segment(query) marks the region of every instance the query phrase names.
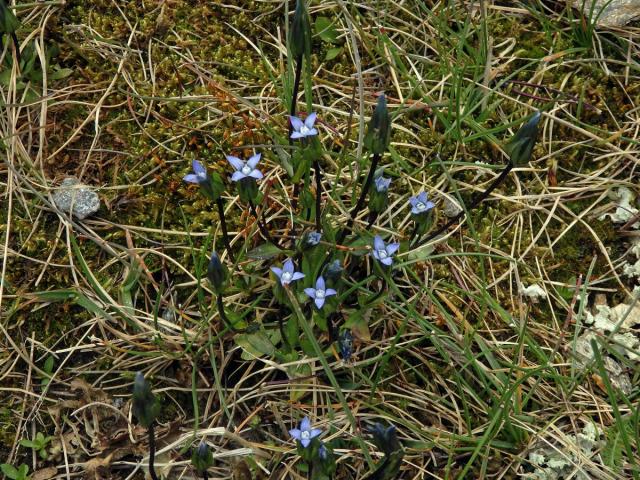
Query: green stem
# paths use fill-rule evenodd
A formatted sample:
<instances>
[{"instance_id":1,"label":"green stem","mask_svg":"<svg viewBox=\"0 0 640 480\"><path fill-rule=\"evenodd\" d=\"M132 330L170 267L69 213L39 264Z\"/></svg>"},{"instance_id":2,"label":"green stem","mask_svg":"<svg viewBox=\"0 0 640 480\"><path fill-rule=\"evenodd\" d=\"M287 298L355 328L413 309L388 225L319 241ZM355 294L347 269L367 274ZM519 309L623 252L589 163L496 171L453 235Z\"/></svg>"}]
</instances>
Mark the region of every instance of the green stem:
<instances>
[{"instance_id":1,"label":"green stem","mask_svg":"<svg viewBox=\"0 0 640 480\"><path fill-rule=\"evenodd\" d=\"M219 215L222 230L223 234L223 240L228 253L229 257L233 263L235 263L235 259L232 251L228 233L225 217L224 210L224 204L222 198L219 197L216 201L216 203Z\"/></svg>"},{"instance_id":2,"label":"green stem","mask_svg":"<svg viewBox=\"0 0 640 480\"><path fill-rule=\"evenodd\" d=\"M322 184L322 175L319 164L318 160L314 160L313 164L315 173L316 187L316 196L315 200L316 214L316 228L317 232L321 232L321 206Z\"/></svg>"},{"instance_id":3,"label":"green stem","mask_svg":"<svg viewBox=\"0 0 640 480\"><path fill-rule=\"evenodd\" d=\"M351 232L355 219L362 208L368 192L372 183L374 174L380 159L380 154L374 154L371 166L364 185L354 209L351 211L349 220L346 227L342 229L338 237L337 244L342 244L347 234Z\"/></svg>"}]
</instances>

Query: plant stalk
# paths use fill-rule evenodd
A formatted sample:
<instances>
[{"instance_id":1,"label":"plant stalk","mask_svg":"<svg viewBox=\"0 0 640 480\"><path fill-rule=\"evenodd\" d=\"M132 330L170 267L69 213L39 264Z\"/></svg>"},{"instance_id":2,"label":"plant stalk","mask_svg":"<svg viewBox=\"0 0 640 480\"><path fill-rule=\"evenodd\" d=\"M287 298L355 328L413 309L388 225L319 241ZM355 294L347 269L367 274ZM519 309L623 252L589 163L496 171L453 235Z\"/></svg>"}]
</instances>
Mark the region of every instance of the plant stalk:
<instances>
[{"instance_id":1,"label":"plant stalk","mask_svg":"<svg viewBox=\"0 0 640 480\"><path fill-rule=\"evenodd\" d=\"M155 454L156 447L155 444L155 439L154 424L152 423L148 428L149 457L149 472L152 480L159 480L154 468Z\"/></svg>"},{"instance_id":2,"label":"plant stalk","mask_svg":"<svg viewBox=\"0 0 640 480\"><path fill-rule=\"evenodd\" d=\"M224 205L223 200L219 197L216 201L218 211L223 235L223 240L228 253L229 257L234 264L235 262L234 255L232 251L228 233L224 211Z\"/></svg>"}]
</instances>

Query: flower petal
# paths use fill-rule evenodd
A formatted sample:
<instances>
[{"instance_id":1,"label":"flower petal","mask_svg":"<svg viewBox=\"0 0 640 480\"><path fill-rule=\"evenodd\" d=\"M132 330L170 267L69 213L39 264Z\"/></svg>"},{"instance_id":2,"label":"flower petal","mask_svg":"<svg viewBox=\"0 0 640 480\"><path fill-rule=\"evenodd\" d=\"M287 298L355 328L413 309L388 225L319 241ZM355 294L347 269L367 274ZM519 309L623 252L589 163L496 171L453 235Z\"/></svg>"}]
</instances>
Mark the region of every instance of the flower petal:
<instances>
[{"instance_id":1,"label":"flower petal","mask_svg":"<svg viewBox=\"0 0 640 480\"><path fill-rule=\"evenodd\" d=\"M311 430L310 434L310 438L314 438L318 436L322 433L322 430L320 429L315 429L315 428Z\"/></svg>"},{"instance_id":2,"label":"flower petal","mask_svg":"<svg viewBox=\"0 0 640 480\"><path fill-rule=\"evenodd\" d=\"M419 202L418 197L414 197L416 196L409 198L409 202L412 207L416 207L414 206Z\"/></svg>"},{"instance_id":3,"label":"flower petal","mask_svg":"<svg viewBox=\"0 0 640 480\"><path fill-rule=\"evenodd\" d=\"M328 296L336 295L337 293L338 292L334 289L333 289L330 288L325 290L325 297Z\"/></svg>"},{"instance_id":4,"label":"flower petal","mask_svg":"<svg viewBox=\"0 0 640 480\"><path fill-rule=\"evenodd\" d=\"M297 131L294 131L291 135L290 139L298 139L303 138L307 135L305 135Z\"/></svg>"},{"instance_id":5,"label":"flower petal","mask_svg":"<svg viewBox=\"0 0 640 480\"><path fill-rule=\"evenodd\" d=\"M197 175L201 175L206 174L206 169L202 163L197 160L193 160L192 162L192 166L193 172Z\"/></svg>"},{"instance_id":6,"label":"flower petal","mask_svg":"<svg viewBox=\"0 0 640 480\"><path fill-rule=\"evenodd\" d=\"M236 182L244 178L246 178L246 174L245 176L241 171L235 171L231 177L231 180L235 182Z\"/></svg>"},{"instance_id":7,"label":"flower petal","mask_svg":"<svg viewBox=\"0 0 640 480\"><path fill-rule=\"evenodd\" d=\"M287 259L284 264L283 266L283 270L292 274L294 273L294 265L292 260L291 259Z\"/></svg>"},{"instance_id":8,"label":"flower petal","mask_svg":"<svg viewBox=\"0 0 640 480\"><path fill-rule=\"evenodd\" d=\"M387 257L385 258L380 260L384 265L389 266L391 265L393 261L392 257Z\"/></svg>"},{"instance_id":9,"label":"flower petal","mask_svg":"<svg viewBox=\"0 0 640 480\"><path fill-rule=\"evenodd\" d=\"M325 290L325 286L326 287L324 278L321 276L317 278L316 283L316 289Z\"/></svg>"},{"instance_id":10,"label":"flower petal","mask_svg":"<svg viewBox=\"0 0 640 480\"><path fill-rule=\"evenodd\" d=\"M262 172L256 169L255 169L251 171L251 172L248 176L259 180L263 178L263 176Z\"/></svg>"},{"instance_id":11,"label":"flower petal","mask_svg":"<svg viewBox=\"0 0 640 480\"><path fill-rule=\"evenodd\" d=\"M376 250L381 250L385 248L385 244L381 237L377 235L375 235L373 243L375 251Z\"/></svg>"},{"instance_id":12,"label":"flower petal","mask_svg":"<svg viewBox=\"0 0 640 480\"><path fill-rule=\"evenodd\" d=\"M258 153L249 158L249 159L246 163L253 169L255 169L257 165L261 158L261 154L259 153Z\"/></svg>"},{"instance_id":13,"label":"flower petal","mask_svg":"<svg viewBox=\"0 0 640 480\"><path fill-rule=\"evenodd\" d=\"M240 159L237 157L229 155L227 155L226 158L228 162L232 165L234 169L238 171L242 169L243 168L245 163Z\"/></svg>"},{"instance_id":14,"label":"flower petal","mask_svg":"<svg viewBox=\"0 0 640 480\"><path fill-rule=\"evenodd\" d=\"M304 122L305 126L310 129L312 129L315 123L317 116L316 112L311 112L306 118Z\"/></svg>"},{"instance_id":15,"label":"flower petal","mask_svg":"<svg viewBox=\"0 0 640 480\"><path fill-rule=\"evenodd\" d=\"M322 308L325 302L325 299L323 298L316 298L314 301L317 308L320 309Z\"/></svg>"},{"instance_id":16,"label":"flower petal","mask_svg":"<svg viewBox=\"0 0 640 480\"><path fill-rule=\"evenodd\" d=\"M428 197L426 193L426 192L422 191L424 192L420 192L417 197L419 201L423 203L427 203L428 201Z\"/></svg>"},{"instance_id":17,"label":"flower petal","mask_svg":"<svg viewBox=\"0 0 640 480\"><path fill-rule=\"evenodd\" d=\"M318 135L318 133L317 129L313 128L311 128L306 134L305 136L307 137L314 136Z\"/></svg>"},{"instance_id":18,"label":"flower petal","mask_svg":"<svg viewBox=\"0 0 640 480\"><path fill-rule=\"evenodd\" d=\"M308 447L310 443L310 439L308 438L302 438L300 441L304 448L306 448Z\"/></svg>"},{"instance_id":19,"label":"flower petal","mask_svg":"<svg viewBox=\"0 0 640 480\"><path fill-rule=\"evenodd\" d=\"M389 254L387 255L392 255L399 249L400 245L400 243L391 243L387 245L385 250Z\"/></svg>"},{"instance_id":20,"label":"flower petal","mask_svg":"<svg viewBox=\"0 0 640 480\"><path fill-rule=\"evenodd\" d=\"M425 205L426 205L426 210L434 209L435 205L433 202L429 201L427 201Z\"/></svg>"},{"instance_id":21,"label":"flower petal","mask_svg":"<svg viewBox=\"0 0 640 480\"><path fill-rule=\"evenodd\" d=\"M292 126L294 130L298 131L301 129L304 124L301 119L295 116L290 116L290 121Z\"/></svg>"},{"instance_id":22,"label":"flower petal","mask_svg":"<svg viewBox=\"0 0 640 480\"><path fill-rule=\"evenodd\" d=\"M315 298L315 294L316 290L312 288L305 288L304 291L310 298Z\"/></svg>"},{"instance_id":23,"label":"flower petal","mask_svg":"<svg viewBox=\"0 0 640 480\"><path fill-rule=\"evenodd\" d=\"M292 277L292 281L301 279L305 277L305 276L303 273L299 272L294 272Z\"/></svg>"},{"instance_id":24,"label":"flower petal","mask_svg":"<svg viewBox=\"0 0 640 480\"><path fill-rule=\"evenodd\" d=\"M271 270L279 279L282 275L283 271L281 268L277 267L271 267Z\"/></svg>"},{"instance_id":25,"label":"flower petal","mask_svg":"<svg viewBox=\"0 0 640 480\"><path fill-rule=\"evenodd\" d=\"M199 183L199 177L195 174L191 173L193 174L188 174L183 177L183 181L190 183Z\"/></svg>"},{"instance_id":26,"label":"flower petal","mask_svg":"<svg viewBox=\"0 0 640 480\"><path fill-rule=\"evenodd\" d=\"M296 428L289 430L289 433L291 437L297 440L300 440L301 436L301 430Z\"/></svg>"},{"instance_id":27,"label":"flower petal","mask_svg":"<svg viewBox=\"0 0 640 480\"><path fill-rule=\"evenodd\" d=\"M306 415L302 420L300 424L300 429L304 431L307 431L311 429L311 424L310 420Z\"/></svg>"}]
</instances>

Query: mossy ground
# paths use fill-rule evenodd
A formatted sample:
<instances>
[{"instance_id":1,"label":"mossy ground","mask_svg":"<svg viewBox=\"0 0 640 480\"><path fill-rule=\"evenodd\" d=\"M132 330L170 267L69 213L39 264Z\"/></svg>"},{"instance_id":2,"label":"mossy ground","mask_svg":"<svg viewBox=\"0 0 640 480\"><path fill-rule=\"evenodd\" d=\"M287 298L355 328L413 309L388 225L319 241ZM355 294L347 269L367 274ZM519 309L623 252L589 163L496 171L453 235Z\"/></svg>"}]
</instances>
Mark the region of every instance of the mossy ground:
<instances>
[{"instance_id":1,"label":"mossy ground","mask_svg":"<svg viewBox=\"0 0 640 480\"><path fill-rule=\"evenodd\" d=\"M219 464L219 474L243 479L248 465L256 478L292 478L296 456L286 447L286 428L301 410L331 418L343 452L338 478L364 478L368 467L352 432L321 370L295 355L287 369L245 359L230 335L218 337L219 319L210 313L211 293L196 286L213 239L223 249L215 207L182 179L196 158L227 179L229 170L224 154L247 156L262 145L266 168L274 169L265 203L274 229L288 235L287 179L267 127L286 136L286 61L284 2L234 1L75 1L32 9L19 33L22 39L39 26L45 31L43 47L59 46L55 64L72 70L69 77L49 82L45 119L39 103L14 112L23 127L2 127L4 139L13 138L11 169L1 171L13 207L0 209L1 235L8 238L1 316L8 341L3 342L3 408L0 412L0 445L13 464L32 463L31 453L16 443L40 430L54 436L55 454L35 468L57 467L60 476L69 468L81 477L126 478L144 450L144 433L134 428L126 435L131 371L149 367L162 394L161 443L168 446L198 424L202 429L223 426L239 438L217 439L225 451L250 446L262 453L247 459L241 454ZM529 383L513 385L553 350L578 278L584 278L596 258L589 280L614 303L626 301L634 281L619 274L629 244L629 235L598 215L613 208L606 193L626 184L638 194L636 110L640 99L637 65L627 59L637 47L604 30L586 47L564 10L541 14L488 1L486 20L475 7L465 4L428 8L424 2L373 2L341 8L342 2L313 2L312 15L334 18L341 37L333 44L314 38L312 101L323 123L324 167L337 189L326 194L334 204L352 205L353 165L366 166L367 158L357 158L359 88L364 89L367 116L375 92L386 91L395 114L391 153L382 160L394 183L392 207L380 217L380 227L402 239L412 230L400 199L424 189L440 202L446 192L467 202L487 185L504 162L499 146L512 130L504 128L537 107L549 112L532 164L518 170L472 215L469 223L415 264L415 275L402 284L408 303L390 297L369 313L368 338L359 331L360 356L352 372L336 362L336 373L361 421L383 417L396 422L408 452L402 472L406 479L430 473L437 478L481 478L501 474L511 479L527 470L526 451L558 419L565 432L598 409L610 409L610 398L585 374L575 386L563 365L570 360L570 347L564 345L534 391ZM85 225L71 224L46 203L48 190L70 174L99 189L103 207ZM274 322L280 311L267 301L259 262L246 262L246 278L235 279L230 305L243 315ZM250 249L264 242L229 187L227 220L239 247ZM501 400L497 385L515 389L517 398L497 426L492 423ZM520 284L544 284L549 300L533 305L519 295ZM622 478L630 472L604 462L595 469L604 478ZM427 325L441 326L460 351L448 351ZM45 389L40 382L47 356L56 358L53 381ZM363 74L361 85L356 76L352 38L357 39ZM187 460L182 443L161 461ZM527 332L514 330L506 319L527 320ZM290 380L303 372L317 376L307 384ZM76 292L65 299L40 293L61 290ZM492 61L487 69L485 34L492 44ZM89 383L91 390L71 387L75 377ZM336 59L324 60L328 50L343 47ZM577 414L570 406L578 398L585 403ZM330 214L337 223L345 214L337 209ZM597 421L611 424L610 410ZM373 377L377 394L369 397Z\"/></svg>"}]
</instances>

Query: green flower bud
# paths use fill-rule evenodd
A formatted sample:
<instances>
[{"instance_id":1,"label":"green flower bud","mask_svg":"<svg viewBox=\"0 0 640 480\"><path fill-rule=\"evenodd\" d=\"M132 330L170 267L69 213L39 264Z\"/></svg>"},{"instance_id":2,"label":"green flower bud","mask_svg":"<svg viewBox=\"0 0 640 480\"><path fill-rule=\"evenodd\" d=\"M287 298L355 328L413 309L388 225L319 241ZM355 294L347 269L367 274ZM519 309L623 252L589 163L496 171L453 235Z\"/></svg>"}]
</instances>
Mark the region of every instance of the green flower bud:
<instances>
[{"instance_id":1,"label":"green flower bud","mask_svg":"<svg viewBox=\"0 0 640 480\"><path fill-rule=\"evenodd\" d=\"M391 120L387 107L386 96L383 93L379 98L373 115L369 123L367 132L364 141L365 146L374 154L383 154L388 148L390 142Z\"/></svg>"},{"instance_id":2,"label":"green flower bud","mask_svg":"<svg viewBox=\"0 0 640 480\"><path fill-rule=\"evenodd\" d=\"M207 276L216 294L220 294L223 293L225 284L228 278L229 273L227 268L221 261L216 252L213 252L211 256L207 271Z\"/></svg>"},{"instance_id":3,"label":"green flower bud","mask_svg":"<svg viewBox=\"0 0 640 480\"><path fill-rule=\"evenodd\" d=\"M193 452L191 460L192 465L196 470L198 474L202 475L206 470L212 466L214 461L212 453L208 445L203 441L199 445Z\"/></svg>"},{"instance_id":4,"label":"green flower bud","mask_svg":"<svg viewBox=\"0 0 640 480\"><path fill-rule=\"evenodd\" d=\"M534 114L532 118L522 126L505 146L505 150L509 157L512 164L517 167L524 165L530 161L533 149L537 140L538 128L541 117L541 113L539 111Z\"/></svg>"},{"instance_id":5,"label":"green flower bud","mask_svg":"<svg viewBox=\"0 0 640 480\"><path fill-rule=\"evenodd\" d=\"M147 381L142 373L138 372L135 376L132 399L133 400L132 409L133 413L143 427L149 428L160 412L160 403L151 390L151 384Z\"/></svg>"},{"instance_id":6,"label":"green flower bud","mask_svg":"<svg viewBox=\"0 0 640 480\"><path fill-rule=\"evenodd\" d=\"M308 12L305 4L305 0L297 0L294 16L290 31L290 47L291 53L294 58L299 58L306 53L310 53L311 45L311 27Z\"/></svg>"},{"instance_id":7,"label":"green flower bud","mask_svg":"<svg viewBox=\"0 0 640 480\"><path fill-rule=\"evenodd\" d=\"M221 196L224 191L224 184L221 177L218 173L214 172L208 177L207 181L200 184L201 190L205 196L209 198L213 201L216 201Z\"/></svg>"},{"instance_id":8,"label":"green flower bud","mask_svg":"<svg viewBox=\"0 0 640 480\"><path fill-rule=\"evenodd\" d=\"M245 202L248 203L256 201L259 193L257 183L255 179L251 177L245 177L238 181L238 190L240 199Z\"/></svg>"}]
</instances>

